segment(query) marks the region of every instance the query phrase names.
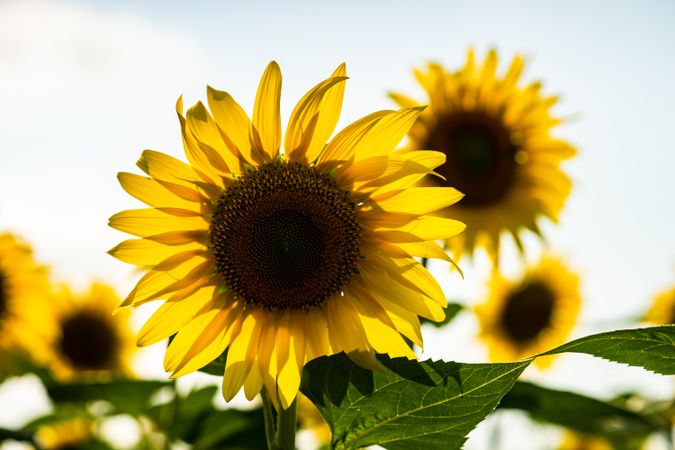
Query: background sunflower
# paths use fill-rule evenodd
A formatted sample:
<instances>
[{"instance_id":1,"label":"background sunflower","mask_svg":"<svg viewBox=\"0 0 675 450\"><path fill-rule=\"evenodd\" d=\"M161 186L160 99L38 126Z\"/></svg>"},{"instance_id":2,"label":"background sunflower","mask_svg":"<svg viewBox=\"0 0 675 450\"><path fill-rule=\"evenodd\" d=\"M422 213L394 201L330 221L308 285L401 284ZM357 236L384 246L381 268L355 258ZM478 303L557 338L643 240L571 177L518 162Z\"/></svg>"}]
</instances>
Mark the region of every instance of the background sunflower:
<instances>
[{"instance_id":1,"label":"background sunflower","mask_svg":"<svg viewBox=\"0 0 675 450\"><path fill-rule=\"evenodd\" d=\"M428 95L428 99L417 101L398 93L390 94L401 106L411 106L420 103L431 105L409 131L410 149L434 149L446 154L446 162L436 170L444 178L433 176L423 181L427 185L453 186L465 194L464 199L444 211L447 216L458 217L467 224L467 233L447 241L455 255L471 254L477 246L485 246L494 262L498 259L501 234L509 232L522 252L521 232L525 228L541 236L537 220L541 215L556 221L571 188L571 181L560 168L561 161L574 155L576 151L570 144L551 135L551 129L561 122L550 111L558 98L542 95L540 82L523 84L520 80L525 60L518 54L504 73L498 72L497 52L491 49L483 62L475 61L474 51L470 48L464 67L455 71L447 71L435 62L415 71L415 76Z\"/></svg>"},{"instance_id":2,"label":"background sunflower","mask_svg":"<svg viewBox=\"0 0 675 450\"><path fill-rule=\"evenodd\" d=\"M491 361L514 361L538 354L562 344L567 341L578 319L581 303L578 277L559 260L551 257L544 257L538 264L529 268L521 279L514 281L506 279L499 272L494 272L489 285L489 295L485 302L474 308L480 325L480 337L487 345ZM552 357L543 357L534 361L540 367L547 367L552 362Z\"/></svg>"},{"instance_id":3,"label":"background sunflower","mask_svg":"<svg viewBox=\"0 0 675 450\"><path fill-rule=\"evenodd\" d=\"M93 283L85 294L74 294L67 286L62 286L52 295L50 308L52 313L47 322L52 334L48 341L48 354L47 363L54 376L59 380L86 379L103 379L132 375L131 359L136 351L134 335L131 328L129 311L115 311L121 301L112 288L101 283Z\"/></svg>"},{"instance_id":4,"label":"background sunflower","mask_svg":"<svg viewBox=\"0 0 675 450\"><path fill-rule=\"evenodd\" d=\"M46 335L45 318L49 316L45 313L49 290L46 267L39 265L34 261L31 248L17 237L8 233L2 233L0 237L0 379L13 372L12 361L17 357L17 353L27 353L38 359L44 356L44 342Z\"/></svg>"}]
</instances>

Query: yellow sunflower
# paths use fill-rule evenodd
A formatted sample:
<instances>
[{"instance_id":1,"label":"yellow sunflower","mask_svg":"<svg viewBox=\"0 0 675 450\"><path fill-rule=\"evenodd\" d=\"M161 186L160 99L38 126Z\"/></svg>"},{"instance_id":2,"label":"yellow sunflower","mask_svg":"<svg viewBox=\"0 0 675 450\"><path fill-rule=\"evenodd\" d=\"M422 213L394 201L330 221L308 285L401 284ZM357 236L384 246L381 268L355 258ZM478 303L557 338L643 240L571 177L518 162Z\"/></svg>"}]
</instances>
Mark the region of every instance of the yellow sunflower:
<instances>
[{"instance_id":1,"label":"yellow sunflower","mask_svg":"<svg viewBox=\"0 0 675 450\"><path fill-rule=\"evenodd\" d=\"M36 434L36 440L40 447L46 450L66 450L83 448L83 444L87 443L93 436L93 426L90 421L80 418L74 418L54 423L40 427Z\"/></svg>"},{"instance_id":2,"label":"yellow sunflower","mask_svg":"<svg viewBox=\"0 0 675 450\"><path fill-rule=\"evenodd\" d=\"M542 95L540 82L524 85L518 82L525 63L521 56L515 57L504 76L497 74L497 53L492 49L482 64L475 61L473 50L469 50L466 64L458 72L449 72L437 64L429 63L426 69L415 70L416 79L428 93L430 106L409 131L410 149L431 149L442 151L447 157L446 162L436 170L442 177L426 177L422 183L426 185L453 186L466 195L461 201L447 208L443 215L466 223L468 231L446 243L457 257L464 253L472 254L476 247L485 247L494 262L498 260L500 239L503 232L509 232L522 253L521 232L524 228L542 236L536 221L540 215L556 221L571 188L571 182L559 167L562 160L574 156L575 150L569 143L551 136L550 132L560 121L549 112L557 98ZM396 92L390 96L402 106L413 106L417 101Z\"/></svg>"},{"instance_id":3,"label":"yellow sunflower","mask_svg":"<svg viewBox=\"0 0 675 450\"><path fill-rule=\"evenodd\" d=\"M576 433L569 432L565 432L562 441L557 450L613 450L614 448L608 440L598 437Z\"/></svg>"},{"instance_id":4,"label":"yellow sunflower","mask_svg":"<svg viewBox=\"0 0 675 450\"><path fill-rule=\"evenodd\" d=\"M581 302L578 277L563 265L561 261L550 257L545 257L537 265L528 269L523 278L517 281L507 280L495 270L490 283L490 291L486 302L475 307L480 326L480 336L487 345L490 359L494 361L513 361L537 354L559 345L566 341L576 322L579 313ZM542 357L535 360L535 364L543 368L551 364L551 357Z\"/></svg>"},{"instance_id":5,"label":"yellow sunflower","mask_svg":"<svg viewBox=\"0 0 675 450\"><path fill-rule=\"evenodd\" d=\"M675 287L672 288L661 293L655 297L654 301L645 318L648 322L665 325L670 324L675 324Z\"/></svg>"},{"instance_id":6,"label":"yellow sunflower","mask_svg":"<svg viewBox=\"0 0 675 450\"><path fill-rule=\"evenodd\" d=\"M93 283L85 295L75 295L67 287L62 287L54 296L52 303L52 316L51 321L52 335L48 342L49 356L48 365L56 377L61 380L98 377L127 376L132 375L131 360L136 348L134 336L130 324L130 311L125 310L112 314L120 303L120 299L111 288L100 283Z\"/></svg>"},{"instance_id":7,"label":"yellow sunflower","mask_svg":"<svg viewBox=\"0 0 675 450\"><path fill-rule=\"evenodd\" d=\"M43 354L45 336L43 322L46 315L44 306L48 303L49 288L46 268L35 263L30 247L11 233L0 234L0 375L12 373L11 354L18 351L27 352L35 356Z\"/></svg>"},{"instance_id":8,"label":"yellow sunflower","mask_svg":"<svg viewBox=\"0 0 675 450\"><path fill-rule=\"evenodd\" d=\"M374 368L374 353L416 357L399 333L421 345L418 315L437 321L443 319L446 301L439 285L413 257L447 258L435 240L455 235L465 227L459 221L427 215L458 201L462 194L449 187L410 187L446 160L441 152L409 152L393 150L422 111L421 107L375 112L346 127L330 140L340 113L346 77L344 65L302 97L291 114L282 146L280 112L281 73L276 63L269 63L260 82L251 120L228 93L207 88L210 113L200 101L183 115L181 98L177 108L188 165L163 153L144 151L138 165L149 177L123 173L118 176L124 190L153 208L124 211L111 217L110 226L142 238L125 241L110 251L113 257L148 269L123 304L135 306L157 299L167 299L141 330L138 345L150 345L176 333L166 352L165 367L175 377L197 370L228 349L222 394L228 401L243 387L249 400L265 387L275 405L287 408L296 396L304 363L317 357L344 351L359 364Z\"/></svg>"}]
</instances>

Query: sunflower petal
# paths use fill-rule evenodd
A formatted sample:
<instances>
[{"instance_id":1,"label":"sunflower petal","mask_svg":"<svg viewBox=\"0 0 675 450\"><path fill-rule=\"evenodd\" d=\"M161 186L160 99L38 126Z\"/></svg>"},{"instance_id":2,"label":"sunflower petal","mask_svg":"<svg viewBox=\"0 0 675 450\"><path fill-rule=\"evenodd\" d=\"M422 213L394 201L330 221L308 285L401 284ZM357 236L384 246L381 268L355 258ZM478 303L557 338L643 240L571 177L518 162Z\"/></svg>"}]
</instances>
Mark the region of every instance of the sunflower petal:
<instances>
[{"instance_id":1,"label":"sunflower petal","mask_svg":"<svg viewBox=\"0 0 675 450\"><path fill-rule=\"evenodd\" d=\"M262 145L267 157L267 161L273 160L279 152L281 141L280 101L282 78L279 67L276 62L271 62L267 67L260 81L257 92L253 115L253 125L259 134Z\"/></svg>"}]
</instances>

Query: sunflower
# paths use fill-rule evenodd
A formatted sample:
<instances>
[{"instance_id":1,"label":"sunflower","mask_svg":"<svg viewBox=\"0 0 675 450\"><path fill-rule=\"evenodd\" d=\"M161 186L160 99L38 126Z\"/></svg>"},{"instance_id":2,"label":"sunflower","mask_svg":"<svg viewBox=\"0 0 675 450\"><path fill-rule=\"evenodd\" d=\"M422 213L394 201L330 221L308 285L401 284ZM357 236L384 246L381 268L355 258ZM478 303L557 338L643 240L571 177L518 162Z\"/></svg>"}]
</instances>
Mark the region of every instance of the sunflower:
<instances>
[{"instance_id":1,"label":"sunflower","mask_svg":"<svg viewBox=\"0 0 675 450\"><path fill-rule=\"evenodd\" d=\"M346 77L344 65L302 97L290 116L281 152L280 94L282 73L273 61L261 77L251 120L228 93L207 88L210 113L200 101L183 115L181 98L176 105L188 164L161 153L146 150L137 165L150 177L121 173L118 178L126 191L153 208L124 211L111 217L110 226L142 238L125 241L110 251L118 259L144 267L147 271L122 305L136 306L157 299L167 299L142 328L137 344L146 346L176 334L166 352L165 367L175 377L196 371L228 349L222 389L227 401L243 387L249 400L264 387L275 406L288 407L296 396L304 363L317 357L345 351L355 362L373 369L375 352L415 358L400 334L421 345L418 315L437 321L444 319L445 297L438 284L414 257L448 258L435 240L455 235L465 227L459 221L427 215L458 201L462 194L449 187L410 187L445 161L443 153L397 151L393 150L423 109L419 107L375 112L346 127L330 140L340 113Z\"/></svg>"},{"instance_id":2,"label":"sunflower","mask_svg":"<svg viewBox=\"0 0 675 450\"><path fill-rule=\"evenodd\" d=\"M672 288L661 293L655 297L654 301L645 318L648 322L665 325L670 324L675 324L675 287Z\"/></svg>"},{"instance_id":3,"label":"sunflower","mask_svg":"<svg viewBox=\"0 0 675 450\"><path fill-rule=\"evenodd\" d=\"M93 435L93 427L89 420L79 418L73 418L41 426L36 433L36 441L40 444L40 448L47 450L74 450L84 448L86 443L90 441Z\"/></svg>"},{"instance_id":4,"label":"sunflower","mask_svg":"<svg viewBox=\"0 0 675 450\"><path fill-rule=\"evenodd\" d=\"M565 432L562 441L557 450L613 450L614 446L607 440L603 438L594 436L570 432Z\"/></svg>"},{"instance_id":5,"label":"sunflower","mask_svg":"<svg viewBox=\"0 0 675 450\"><path fill-rule=\"evenodd\" d=\"M55 293L52 305L51 327L54 331L48 342L49 356L48 364L55 376L61 380L96 377L127 376L132 374L130 363L135 350L134 336L130 326L130 311L120 311L112 315L121 300L110 287L100 283L93 283L85 295L75 295L65 286Z\"/></svg>"},{"instance_id":6,"label":"sunflower","mask_svg":"<svg viewBox=\"0 0 675 450\"><path fill-rule=\"evenodd\" d=\"M503 232L509 232L522 253L523 247L520 236L522 229L528 229L541 237L541 232L537 224L537 218L544 215L555 222L571 189L571 182L559 167L562 160L574 156L575 150L569 143L551 136L550 131L561 121L551 115L550 110L558 99L542 95L540 82L524 85L518 82L525 63L521 56L516 56L503 77L497 74L497 53L492 49L482 64L474 62L474 50L469 50L465 66L457 72L448 72L437 64L429 63L426 69L415 70L416 79L428 93L430 106L409 131L410 149L433 149L443 152L448 159L436 170L441 176L425 177L423 185L453 186L466 195L461 201L445 209L443 216L455 218L467 224L467 232L446 242L455 256L472 253L476 247L484 247L494 262L498 260L500 239ZM391 97L403 107L418 104L414 99L392 92Z\"/></svg>"},{"instance_id":7,"label":"sunflower","mask_svg":"<svg viewBox=\"0 0 675 450\"><path fill-rule=\"evenodd\" d=\"M18 352L27 352L39 357L43 352L45 335L43 324L46 316L44 306L47 302L49 290L46 268L35 263L30 247L11 233L0 234L0 376L11 373L17 368L12 365L13 355Z\"/></svg>"},{"instance_id":8,"label":"sunflower","mask_svg":"<svg viewBox=\"0 0 675 450\"><path fill-rule=\"evenodd\" d=\"M522 279L514 282L506 279L495 270L491 280L489 295L485 303L475 307L481 330L480 335L488 347L490 359L494 361L513 361L534 355L550 349L565 342L574 326L577 319L581 303L578 277L567 269L560 261L551 257L545 257L535 266L529 268ZM551 357L540 357L534 363L543 368L550 365Z\"/></svg>"}]
</instances>

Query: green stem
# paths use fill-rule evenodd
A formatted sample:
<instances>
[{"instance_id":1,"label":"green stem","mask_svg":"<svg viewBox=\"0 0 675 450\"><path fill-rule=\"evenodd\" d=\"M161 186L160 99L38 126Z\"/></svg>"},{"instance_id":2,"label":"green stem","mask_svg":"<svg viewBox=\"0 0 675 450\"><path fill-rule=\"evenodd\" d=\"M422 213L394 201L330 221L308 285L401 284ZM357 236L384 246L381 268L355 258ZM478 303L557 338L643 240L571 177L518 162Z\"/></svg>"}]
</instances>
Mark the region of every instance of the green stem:
<instances>
[{"instance_id":1,"label":"green stem","mask_svg":"<svg viewBox=\"0 0 675 450\"><path fill-rule=\"evenodd\" d=\"M275 439L276 448L279 450L295 450L295 444L297 409L297 397L286 410L281 409L278 413L277 420L277 427Z\"/></svg>"},{"instance_id":2,"label":"green stem","mask_svg":"<svg viewBox=\"0 0 675 450\"><path fill-rule=\"evenodd\" d=\"M269 450L276 450L275 443L275 424L273 407L268 397L266 390L263 388L261 392L261 396L263 401L263 408L265 428L265 432L267 444Z\"/></svg>"}]
</instances>

